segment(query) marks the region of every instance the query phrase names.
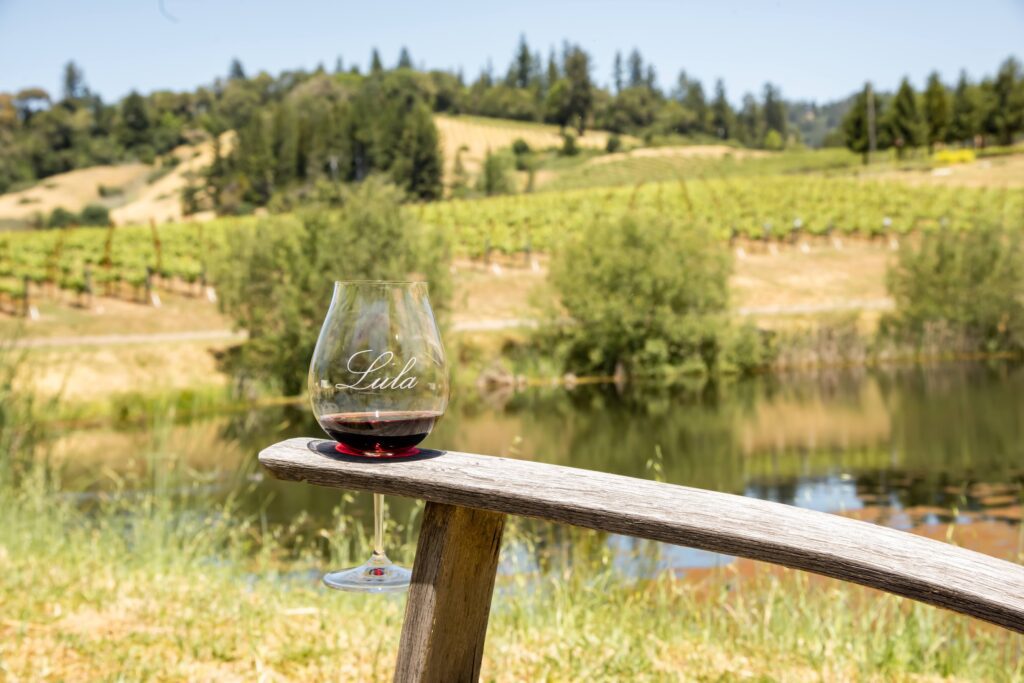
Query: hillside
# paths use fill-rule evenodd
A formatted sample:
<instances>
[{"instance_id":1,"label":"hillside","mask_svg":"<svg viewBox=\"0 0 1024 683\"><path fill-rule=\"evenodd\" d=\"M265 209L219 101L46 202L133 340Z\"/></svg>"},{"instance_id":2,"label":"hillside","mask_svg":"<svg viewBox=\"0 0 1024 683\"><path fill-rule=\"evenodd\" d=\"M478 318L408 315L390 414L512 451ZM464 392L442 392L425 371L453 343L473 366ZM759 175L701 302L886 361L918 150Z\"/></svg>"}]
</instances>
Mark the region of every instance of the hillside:
<instances>
[{"instance_id":1,"label":"hillside","mask_svg":"<svg viewBox=\"0 0 1024 683\"><path fill-rule=\"evenodd\" d=\"M516 139L523 139L532 149L539 150L561 146L563 141L559 127L554 125L516 121L475 116L465 116L435 115L434 119L440 135L446 173L450 174L458 151L464 147L462 161L468 171L472 173L478 169L488 151L494 151L511 146ZM605 150L610 134L604 131L589 130L577 139L577 145L585 148ZM630 145L638 143L633 137L625 136L623 141Z\"/></svg>"},{"instance_id":2,"label":"hillside","mask_svg":"<svg viewBox=\"0 0 1024 683\"><path fill-rule=\"evenodd\" d=\"M100 204L110 209L111 219L118 225L179 221L184 218L181 201L181 193L188 183L191 175L198 173L212 162L213 142L207 141L194 145L181 145L168 154L178 160L173 167L163 173L159 162L155 164L131 163L95 166L54 175L25 190L0 195L0 228L23 228L32 225L39 215L47 216L58 206L77 213L90 204ZM234 134L225 133L222 137L222 149L229 150ZM205 213L192 216L201 220L213 216ZM101 187L106 188L107 196L102 196Z\"/></svg>"}]
</instances>

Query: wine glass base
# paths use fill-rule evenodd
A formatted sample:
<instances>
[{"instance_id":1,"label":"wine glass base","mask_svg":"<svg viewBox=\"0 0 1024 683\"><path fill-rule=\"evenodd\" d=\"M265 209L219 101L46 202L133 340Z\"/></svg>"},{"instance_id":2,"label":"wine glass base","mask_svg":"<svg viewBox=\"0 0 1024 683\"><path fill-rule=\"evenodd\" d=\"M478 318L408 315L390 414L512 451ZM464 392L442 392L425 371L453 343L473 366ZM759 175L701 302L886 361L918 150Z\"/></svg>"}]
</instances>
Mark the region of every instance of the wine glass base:
<instances>
[{"instance_id":1,"label":"wine glass base","mask_svg":"<svg viewBox=\"0 0 1024 683\"><path fill-rule=\"evenodd\" d=\"M420 449L414 446L387 452L365 452L351 448L339 442L335 444L335 450L339 453L346 455L374 459L380 459L401 458L413 456L421 453Z\"/></svg>"},{"instance_id":2,"label":"wine glass base","mask_svg":"<svg viewBox=\"0 0 1024 683\"><path fill-rule=\"evenodd\" d=\"M381 593L402 592L408 589L411 578L411 570L394 564L384 556L374 555L369 561L358 567L328 573L323 576L323 583L333 589L352 592L375 593Z\"/></svg>"}]
</instances>

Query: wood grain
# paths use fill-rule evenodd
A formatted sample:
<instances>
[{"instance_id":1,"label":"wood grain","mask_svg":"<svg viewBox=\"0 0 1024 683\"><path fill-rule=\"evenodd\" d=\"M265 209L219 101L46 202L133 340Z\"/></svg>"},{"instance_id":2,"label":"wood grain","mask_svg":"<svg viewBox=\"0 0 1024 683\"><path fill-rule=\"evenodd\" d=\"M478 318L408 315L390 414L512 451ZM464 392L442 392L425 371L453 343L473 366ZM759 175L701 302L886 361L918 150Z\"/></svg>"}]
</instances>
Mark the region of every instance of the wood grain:
<instances>
[{"instance_id":1,"label":"wood grain","mask_svg":"<svg viewBox=\"0 0 1024 683\"><path fill-rule=\"evenodd\" d=\"M479 675L500 547L506 516L498 513L431 502L427 504L419 538L394 680L424 682L475 681Z\"/></svg>"},{"instance_id":2,"label":"wood grain","mask_svg":"<svg viewBox=\"0 0 1024 683\"><path fill-rule=\"evenodd\" d=\"M893 529L832 515L745 497L536 462L453 452L433 458L382 462L336 459L311 450L311 439L297 437L261 451L259 461L277 477L331 487L376 492L541 519L735 555L809 571L868 586L960 612L1024 634L1024 566Z\"/></svg>"}]
</instances>

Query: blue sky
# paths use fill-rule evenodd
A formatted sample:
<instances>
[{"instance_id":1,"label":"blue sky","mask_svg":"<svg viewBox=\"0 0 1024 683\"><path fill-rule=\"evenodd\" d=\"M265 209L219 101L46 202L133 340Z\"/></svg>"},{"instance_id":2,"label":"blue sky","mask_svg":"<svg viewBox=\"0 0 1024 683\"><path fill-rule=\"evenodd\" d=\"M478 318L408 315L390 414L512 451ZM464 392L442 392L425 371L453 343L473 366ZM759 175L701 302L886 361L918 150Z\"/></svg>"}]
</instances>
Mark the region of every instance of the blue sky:
<instances>
[{"instance_id":1,"label":"blue sky","mask_svg":"<svg viewBox=\"0 0 1024 683\"><path fill-rule=\"evenodd\" d=\"M190 89L226 72L230 59L237 56L249 71L333 66L337 57L366 66L372 46L378 46L386 63L395 62L401 45L408 46L417 65L462 68L473 77L490 58L499 73L507 67L520 33L543 52L567 39L581 44L593 55L595 79L608 83L614 52L636 47L655 65L661 84L671 84L681 67L710 84L722 76L733 100L771 80L781 86L785 97L827 100L847 95L870 78L878 88L893 89L904 74L919 87L933 68L952 82L963 67L974 77L992 73L1009 53L1024 58L1024 0L861 0L857 2L779 0L775 2L635 0L631 2L534 0L503 2L368 2L293 0L161 0L0 0L0 92L37 84L57 94L62 64L73 58L84 68L88 84L107 99L119 98L131 90Z\"/></svg>"}]
</instances>

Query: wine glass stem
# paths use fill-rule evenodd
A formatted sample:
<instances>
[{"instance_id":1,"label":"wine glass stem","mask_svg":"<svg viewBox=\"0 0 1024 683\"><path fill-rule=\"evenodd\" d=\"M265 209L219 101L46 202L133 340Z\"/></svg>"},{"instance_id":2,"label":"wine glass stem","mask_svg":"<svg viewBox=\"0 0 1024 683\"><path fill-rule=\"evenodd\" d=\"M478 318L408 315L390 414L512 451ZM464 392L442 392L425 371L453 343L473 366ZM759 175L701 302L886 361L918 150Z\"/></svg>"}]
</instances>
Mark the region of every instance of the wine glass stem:
<instances>
[{"instance_id":1,"label":"wine glass stem","mask_svg":"<svg viewBox=\"0 0 1024 683\"><path fill-rule=\"evenodd\" d=\"M383 556L384 554L383 542L384 522L383 494L373 494L374 508L374 522L373 551L374 555Z\"/></svg>"}]
</instances>

